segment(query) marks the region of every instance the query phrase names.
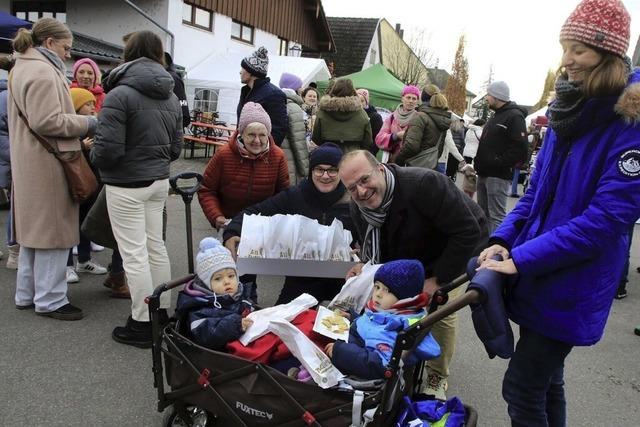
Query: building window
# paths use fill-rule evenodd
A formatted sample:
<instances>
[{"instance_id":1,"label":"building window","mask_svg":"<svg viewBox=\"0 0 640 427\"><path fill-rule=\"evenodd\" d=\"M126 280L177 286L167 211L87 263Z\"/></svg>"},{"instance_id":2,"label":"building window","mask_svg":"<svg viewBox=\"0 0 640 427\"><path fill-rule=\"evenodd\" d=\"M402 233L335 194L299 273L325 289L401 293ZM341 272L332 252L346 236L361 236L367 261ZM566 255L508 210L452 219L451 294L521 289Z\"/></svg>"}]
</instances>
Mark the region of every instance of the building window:
<instances>
[{"instance_id":1,"label":"building window","mask_svg":"<svg viewBox=\"0 0 640 427\"><path fill-rule=\"evenodd\" d=\"M234 20L232 24L231 38L233 39L251 44L253 44L254 40L254 28L252 27Z\"/></svg>"},{"instance_id":2,"label":"building window","mask_svg":"<svg viewBox=\"0 0 640 427\"><path fill-rule=\"evenodd\" d=\"M41 1L13 1L11 4L12 14L18 18L28 21L34 22L43 17L52 17L66 24L66 1L60 1L47 2Z\"/></svg>"},{"instance_id":3,"label":"building window","mask_svg":"<svg viewBox=\"0 0 640 427\"><path fill-rule=\"evenodd\" d=\"M289 41L288 41L285 39L280 38L279 41L280 41L279 54L281 56L288 56L289 54Z\"/></svg>"},{"instance_id":4,"label":"building window","mask_svg":"<svg viewBox=\"0 0 640 427\"><path fill-rule=\"evenodd\" d=\"M213 27L213 12L203 9L191 4L185 2L183 5L182 16L182 20L183 24L196 27L202 29L209 31L212 31Z\"/></svg>"},{"instance_id":5,"label":"building window","mask_svg":"<svg viewBox=\"0 0 640 427\"><path fill-rule=\"evenodd\" d=\"M196 88L194 98L193 109L198 111L204 114L208 113L217 112L217 106L219 91L218 89Z\"/></svg>"}]
</instances>

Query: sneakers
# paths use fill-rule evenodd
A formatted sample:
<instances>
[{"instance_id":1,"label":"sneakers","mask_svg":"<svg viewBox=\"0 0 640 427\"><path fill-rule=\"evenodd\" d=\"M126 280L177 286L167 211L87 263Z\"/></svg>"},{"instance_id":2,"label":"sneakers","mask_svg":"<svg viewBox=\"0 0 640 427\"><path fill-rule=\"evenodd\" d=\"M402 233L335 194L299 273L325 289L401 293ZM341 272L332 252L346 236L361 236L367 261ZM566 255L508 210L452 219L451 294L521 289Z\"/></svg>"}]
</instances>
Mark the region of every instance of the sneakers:
<instances>
[{"instance_id":1,"label":"sneakers","mask_svg":"<svg viewBox=\"0 0 640 427\"><path fill-rule=\"evenodd\" d=\"M86 273L98 275L102 275L107 273L107 269L104 267L91 260L82 263L78 262L76 268L76 272L81 273Z\"/></svg>"},{"instance_id":2,"label":"sneakers","mask_svg":"<svg viewBox=\"0 0 640 427\"><path fill-rule=\"evenodd\" d=\"M83 318L83 313L81 309L69 303L65 305L54 311L48 312L36 312L36 314L41 316L50 317L59 320L72 321L79 320Z\"/></svg>"},{"instance_id":3,"label":"sneakers","mask_svg":"<svg viewBox=\"0 0 640 427\"><path fill-rule=\"evenodd\" d=\"M94 252L100 252L104 250L105 248L106 247L97 244L93 242L91 242L91 251Z\"/></svg>"},{"instance_id":4,"label":"sneakers","mask_svg":"<svg viewBox=\"0 0 640 427\"><path fill-rule=\"evenodd\" d=\"M447 379L441 376L434 372L430 372L427 377L427 382L426 386L424 390L424 394L428 395L433 396L437 399L443 401L447 401L446 395L446 391L448 387Z\"/></svg>"},{"instance_id":5,"label":"sneakers","mask_svg":"<svg viewBox=\"0 0 640 427\"><path fill-rule=\"evenodd\" d=\"M19 252L20 246L17 244L9 246L8 247L8 256L6 266L7 269L11 269L16 270L18 269L18 262Z\"/></svg>"},{"instance_id":6,"label":"sneakers","mask_svg":"<svg viewBox=\"0 0 640 427\"><path fill-rule=\"evenodd\" d=\"M66 281L68 284L72 283L76 283L80 281L78 275L73 267L68 266L66 269Z\"/></svg>"},{"instance_id":7,"label":"sneakers","mask_svg":"<svg viewBox=\"0 0 640 427\"><path fill-rule=\"evenodd\" d=\"M626 289L626 283L622 283L618 288L616 293L615 298L619 300L624 298L628 296Z\"/></svg>"},{"instance_id":8,"label":"sneakers","mask_svg":"<svg viewBox=\"0 0 640 427\"><path fill-rule=\"evenodd\" d=\"M152 344L152 339L151 322L134 321L130 315L127 320L126 326L122 327L116 327L112 333L112 337L116 342L141 348L151 348Z\"/></svg>"}]
</instances>

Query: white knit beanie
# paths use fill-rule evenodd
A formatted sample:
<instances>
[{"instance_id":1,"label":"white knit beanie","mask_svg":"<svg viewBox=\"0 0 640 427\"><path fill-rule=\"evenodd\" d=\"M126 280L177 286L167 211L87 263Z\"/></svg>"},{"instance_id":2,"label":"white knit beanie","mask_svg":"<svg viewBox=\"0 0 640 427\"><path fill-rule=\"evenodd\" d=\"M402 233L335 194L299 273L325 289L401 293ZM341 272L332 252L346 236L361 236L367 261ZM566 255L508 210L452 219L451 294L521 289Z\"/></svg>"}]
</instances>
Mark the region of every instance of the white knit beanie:
<instances>
[{"instance_id":1,"label":"white knit beanie","mask_svg":"<svg viewBox=\"0 0 640 427\"><path fill-rule=\"evenodd\" d=\"M210 289L211 276L220 270L228 268L236 271L236 265L229 250L225 247L216 239L212 237L207 237L200 242L199 251L196 257L196 272L201 281Z\"/></svg>"}]
</instances>

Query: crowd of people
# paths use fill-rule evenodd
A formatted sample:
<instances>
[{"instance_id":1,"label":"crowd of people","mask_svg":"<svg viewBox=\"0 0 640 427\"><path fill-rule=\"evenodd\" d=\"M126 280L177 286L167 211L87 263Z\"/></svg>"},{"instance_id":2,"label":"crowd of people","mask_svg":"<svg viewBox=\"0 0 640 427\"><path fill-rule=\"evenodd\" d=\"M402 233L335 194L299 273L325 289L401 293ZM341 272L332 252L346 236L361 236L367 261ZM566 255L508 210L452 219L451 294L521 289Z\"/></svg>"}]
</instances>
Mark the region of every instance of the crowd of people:
<instances>
[{"instance_id":1,"label":"crowd of people","mask_svg":"<svg viewBox=\"0 0 640 427\"><path fill-rule=\"evenodd\" d=\"M511 278L504 298L509 318L519 325L520 335L503 380L503 394L513 426L566 425L563 366L573 347L599 342L614 298L624 277L633 225L640 214L640 74L624 59L629 43L630 16L619 0L583 0L564 23L559 34L564 57L548 112L549 126L525 194L508 214L507 199L514 171L528 162L526 111L512 100L506 81L489 84L486 99L493 116L468 123L450 111L446 95L434 84L405 86L394 111L383 120L366 91L345 78L333 79L324 95L292 74L284 73L277 87L268 77L269 55L262 47L241 61L237 130L207 163L198 199L208 221L223 239L204 239L197 257L196 278L180 294L177 311L188 317L191 333L203 345L219 349L240 336L252 323L245 318L260 298L256 275L238 276L235 263L244 214L300 214L326 225L337 219L354 235L353 248L361 260L346 277L359 276L365 262L381 265L366 312L354 320L348 342L328 343L323 349L340 369L367 378L379 377L389 357L390 335L384 335L385 351L369 346L378 327L401 315L400 325L422 316L429 297L444 284L465 273L468 260L478 254L478 268L494 270ZM163 240L170 164L181 153L183 128L189 124L183 88L157 34L143 30L126 36L123 63L104 76L92 59L80 58L73 66L73 82L68 82L63 61L69 58L73 39L68 27L52 18L41 18L30 30L20 29L13 43L15 58L6 88L0 82L0 115L6 122L0 140L11 152L0 160L0 186L10 189L11 213L7 232L8 268L17 268L15 308L62 320L81 320L84 311L68 302L67 283L79 280L77 273L108 274L105 284L115 297L131 298L131 316L111 333L115 341L143 348L151 347L151 329L145 299L157 285L171 280L170 260ZM454 313L433 326L434 346L427 350L425 393L445 400L456 341L457 318ZM287 276L276 304L284 304L307 292L320 301L332 300L345 280ZM66 164L73 153L84 153L101 185L93 197L80 201L70 192ZM111 264L106 268L91 259L93 231L80 226L102 204L113 239ZM161 301L163 322L169 318L170 295L166 291ZM463 191L454 182L460 171ZM72 265L75 246L79 262Z\"/></svg>"}]
</instances>

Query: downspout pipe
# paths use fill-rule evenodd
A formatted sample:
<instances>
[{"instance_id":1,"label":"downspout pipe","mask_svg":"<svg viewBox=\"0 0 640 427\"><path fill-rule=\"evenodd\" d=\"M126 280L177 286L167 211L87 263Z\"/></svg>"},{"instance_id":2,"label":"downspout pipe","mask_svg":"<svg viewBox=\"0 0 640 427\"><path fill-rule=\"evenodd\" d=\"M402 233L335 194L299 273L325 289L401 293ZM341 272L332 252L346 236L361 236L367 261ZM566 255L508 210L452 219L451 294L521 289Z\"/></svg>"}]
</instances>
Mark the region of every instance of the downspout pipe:
<instances>
[{"instance_id":1,"label":"downspout pipe","mask_svg":"<svg viewBox=\"0 0 640 427\"><path fill-rule=\"evenodd\" d=\"M166 28L161 25L156 21L148 14L143 10L136 5L130 0L124 0L125 3L135 10L145 18L170 36L170 53L173 58L174 56L175 35L170 31Z\"/></svg>"}]
</instances>

